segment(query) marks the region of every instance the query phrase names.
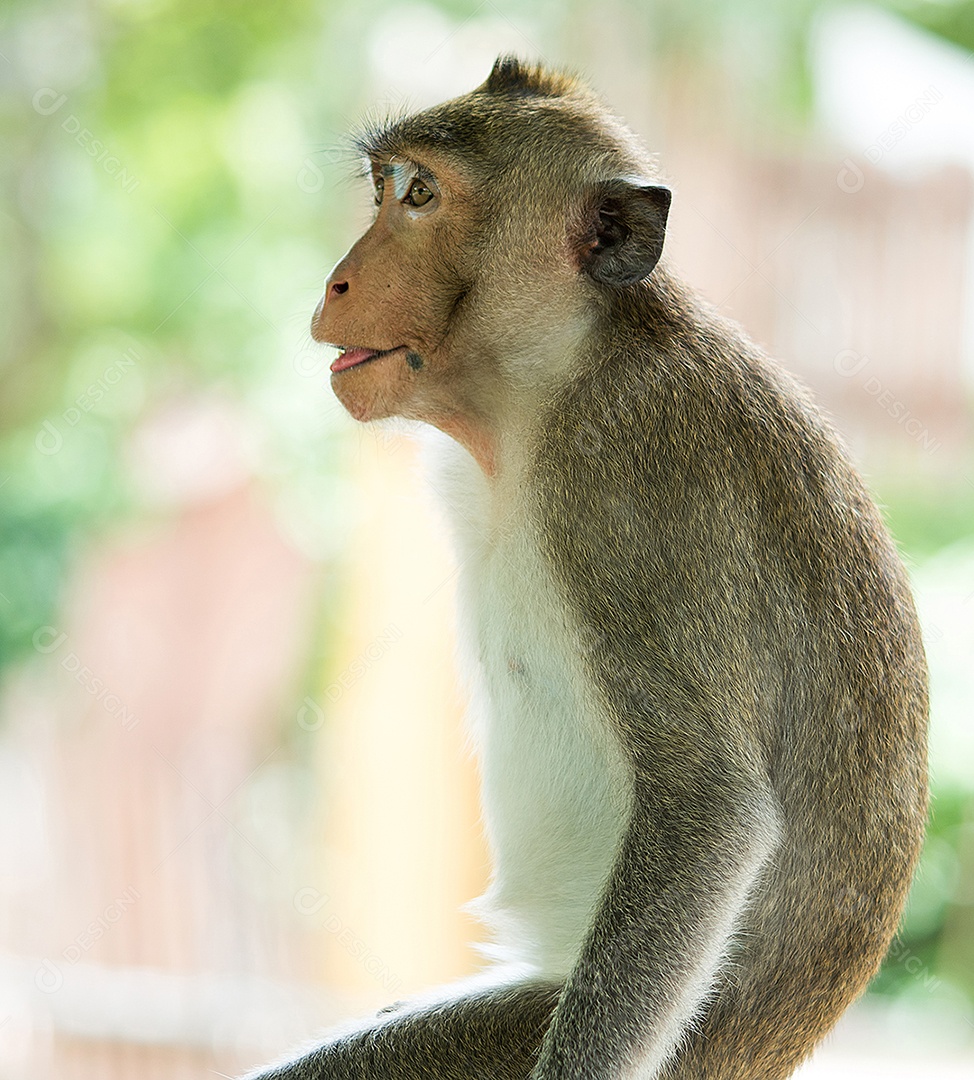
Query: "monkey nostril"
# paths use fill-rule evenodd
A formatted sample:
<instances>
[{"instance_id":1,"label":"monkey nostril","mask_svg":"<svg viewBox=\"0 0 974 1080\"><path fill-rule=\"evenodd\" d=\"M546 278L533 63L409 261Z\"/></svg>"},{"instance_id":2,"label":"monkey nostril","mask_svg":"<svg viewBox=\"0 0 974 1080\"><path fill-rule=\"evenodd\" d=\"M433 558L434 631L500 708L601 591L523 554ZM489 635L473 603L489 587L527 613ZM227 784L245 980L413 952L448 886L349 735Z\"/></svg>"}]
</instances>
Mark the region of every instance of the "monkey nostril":
<instances>
[{"instance_id":1,"label":"monkey nostril","mask_svg":"<svg viewBox=\"0 0 974 1080\"><path fill-rule=\"evenodd\" d=\"M343 294L348 291L349 286L348 282L336 282L331 285L330 294L337 295Z\"/></svg>"}]
</instances>

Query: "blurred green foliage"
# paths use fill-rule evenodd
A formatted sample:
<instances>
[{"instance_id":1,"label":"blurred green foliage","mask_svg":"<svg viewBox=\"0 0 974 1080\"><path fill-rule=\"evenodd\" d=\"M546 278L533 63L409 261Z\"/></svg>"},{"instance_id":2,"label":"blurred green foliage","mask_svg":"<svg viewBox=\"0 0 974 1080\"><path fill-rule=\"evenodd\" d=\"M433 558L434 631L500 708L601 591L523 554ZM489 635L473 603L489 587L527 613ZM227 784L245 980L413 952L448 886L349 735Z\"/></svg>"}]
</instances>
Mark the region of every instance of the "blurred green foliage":
<instances>
[{"instance_id":1,"label":"blurred green foliage","mask_svg":"<svg viewBox=\"0 0 974 1080\"><path fill-rule=\"evenodd\" d=\"M932 33L969 50L974 50L974 0L894 0L893 9L906 18Z\"/></svg>"},{"instance_id":2,"label":"blurred green foliage","mask_svg":"<svg viewBox=\"0 0 974 1080\"><path fill-rule=\"evenodd\" d=\"M195 386L219 390L253 409L261 439L284 444L264 462L271 470L322 457L322 422L280 397L320 280L323 224L327 220L310 132L341 130L346 119L328 114L329 93L311 78L328 48L328 9L305 0L274 3L172 1L164 3L13 3L0 14L0 282L3 294L0 328L0 666L28 646L34 629L53 618L60 580L72 551L100 526L114 521L140 501L125 459L126 435L148 408ZM299 184L302 169L314 184ZM276 405L292 415L274 416Z\"/></svg>"},{"instance_id":3,"label":"blurred green foliage","mask_svg":"<svg viewBox=\"0 0 974 1080\"><path fill-rule=\"evenodd\" d=\"M974 993L974 939L974 889L974 881L968 880L974 848L974 801L969 791L946 786L934 788L930 819L923 853L896 944L870 988L871 993L884 997L909 997L920 1001L943 983L949 987L948 999L955 1006L966 1001L968 1014Z\"/></svg>"},{"instance_id":4,"label":"blurred green foliage","mask_svg":"<svg viewBox=\"0 0 974 1080\"><path fill-rule=\"evenodd\" d=\"M910 562L921 561L942 549L965 538L974 536L974 483L963 475L953 480L945 480L937 485L885 480L879 495L885 518L903 553Z\"/></svg>"}]
</instances>

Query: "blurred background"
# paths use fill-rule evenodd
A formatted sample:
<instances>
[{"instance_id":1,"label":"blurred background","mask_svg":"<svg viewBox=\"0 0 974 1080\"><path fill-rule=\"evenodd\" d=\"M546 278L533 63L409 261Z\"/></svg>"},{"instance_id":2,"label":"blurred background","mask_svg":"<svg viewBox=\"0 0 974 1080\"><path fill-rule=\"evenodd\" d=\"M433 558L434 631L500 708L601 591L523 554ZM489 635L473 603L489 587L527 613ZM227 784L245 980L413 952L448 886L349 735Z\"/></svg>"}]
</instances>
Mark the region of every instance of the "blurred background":
<instances>
[{"instance_id":1,"label":"blurred background","mask_svg":"<svg viewBox=\"0 0 974 1080\"><path fill-rule=\"evenodd\" d=\"M329 352L313 346L306 328L324 276L368 220L368 194L352 179L346 132L370 110L422 106L479 84L500 50L579 69L658 154L675 192L667 257L704 295L812 386L847 438L898 539L914 578L933 673L933 821L903 929L874 985L803 1074L809 1077L970 1077L974 1068L974 462L971 416L974 367L974 2L921 0L863 6L793 0L470 2L167 0L4 0L0 12L0 1080L146 1080L231 1075L338 1020L475 968L478 927L460 908L483 889L488 868L477 819L476 777L462 738L463 692L452 675L452 561L409 431L354 426L328 390Z\"/></svg>"}]
</instances>

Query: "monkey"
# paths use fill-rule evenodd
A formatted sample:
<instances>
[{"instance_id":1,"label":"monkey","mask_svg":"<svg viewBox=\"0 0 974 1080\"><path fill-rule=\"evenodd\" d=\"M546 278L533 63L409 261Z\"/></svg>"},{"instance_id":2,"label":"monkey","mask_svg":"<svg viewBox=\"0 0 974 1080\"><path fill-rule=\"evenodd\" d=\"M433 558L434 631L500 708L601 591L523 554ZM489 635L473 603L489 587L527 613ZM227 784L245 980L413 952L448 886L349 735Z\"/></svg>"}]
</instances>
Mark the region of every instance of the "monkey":
<instances>
[{"instance_id":1,"label":"monkey","mask_svg":"<svg viewBox=\"0 0 974 1080\"><path fill-rule=\"evenodd\" d=\"M492 877L479 909L491 932L490 965L470 980L391 1007L288 1062L251 1075L262 1080L633 1080L777 1080L791 1075L875 974L896 930L922 841L926 812L926 661L905 570L882 517L831 424L806 389L682 281L662 256L672 192L641 143L577 76L504 55L477 89L438 106L368 125L356 140L376 201L374 222L332 270L312 319L312 338L339 348L330 370L333 393L357 421L405 416L437 431L440 476L459 556L460 657L468 680Z\"/></svg>"}]
</instances>

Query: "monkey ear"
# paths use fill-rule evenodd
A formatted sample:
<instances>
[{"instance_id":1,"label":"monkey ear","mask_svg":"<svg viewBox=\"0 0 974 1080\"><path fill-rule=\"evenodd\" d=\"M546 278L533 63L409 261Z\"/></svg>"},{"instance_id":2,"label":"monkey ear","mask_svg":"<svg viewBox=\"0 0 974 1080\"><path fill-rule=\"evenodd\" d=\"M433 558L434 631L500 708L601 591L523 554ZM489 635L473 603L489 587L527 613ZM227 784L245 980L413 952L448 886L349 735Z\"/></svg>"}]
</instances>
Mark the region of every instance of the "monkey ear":
<instances>
[{"instance_id":1,"label":"monkey ear","mask_svg":"<svg viewBox=\"0 0 974 1080\"><path fill-rule=\"evenodd\" d=\"M671 198L671 190L664 185L620 178L601 183L596 191L581 254L582 269L600 283L617 286L631 285L649 276L662 254L666 224Z\"/></svg>"}]
</instances>

